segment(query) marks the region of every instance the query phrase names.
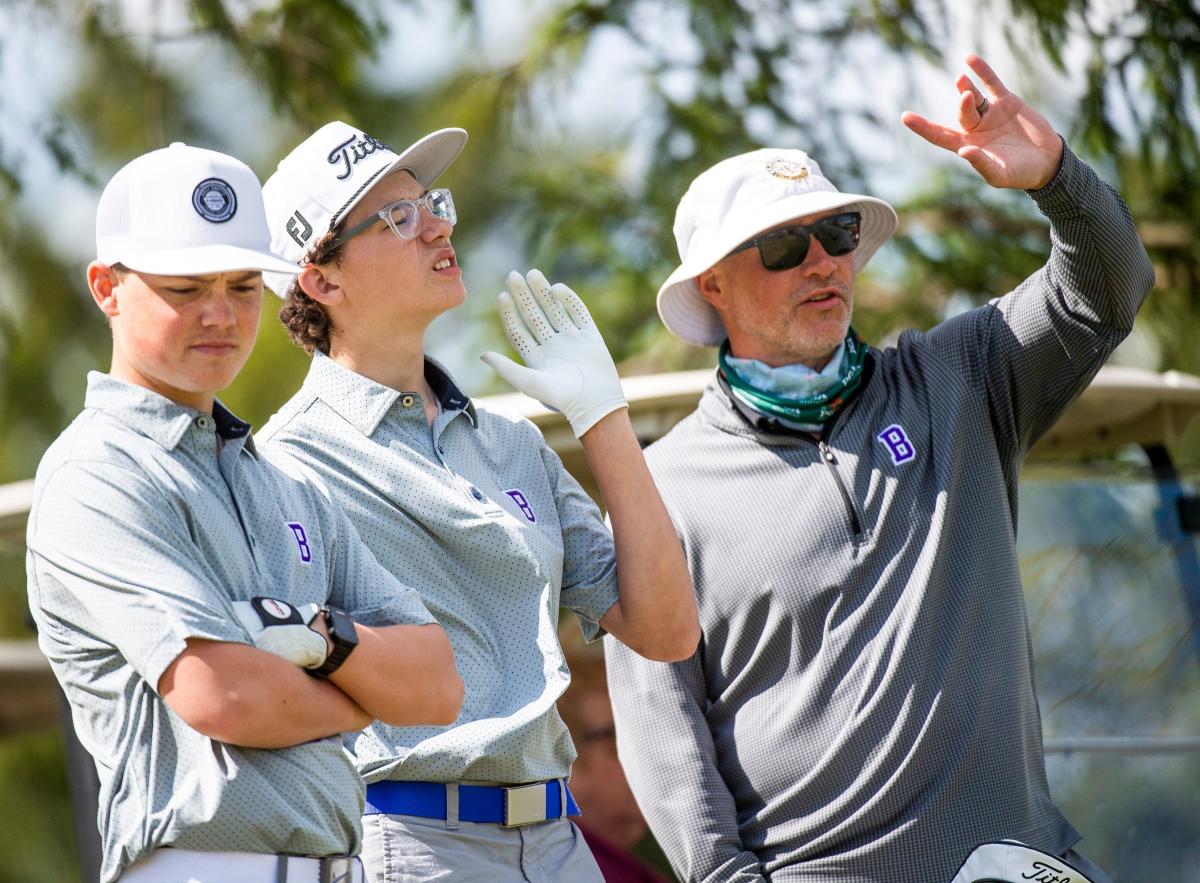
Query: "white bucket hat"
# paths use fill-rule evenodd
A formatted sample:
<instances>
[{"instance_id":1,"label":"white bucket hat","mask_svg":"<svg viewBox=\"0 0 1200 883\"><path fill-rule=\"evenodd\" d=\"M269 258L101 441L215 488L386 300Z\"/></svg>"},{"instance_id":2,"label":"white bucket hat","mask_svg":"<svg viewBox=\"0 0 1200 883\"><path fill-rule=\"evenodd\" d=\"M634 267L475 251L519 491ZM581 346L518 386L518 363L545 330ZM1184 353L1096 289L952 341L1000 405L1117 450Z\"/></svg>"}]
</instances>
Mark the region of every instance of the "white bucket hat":
<instances>
[{"instance_id":1,"label":"white bucket hat","mask_svg":"<svg viewBox=\"0 0 1200 883\"><path fill-rule=\"evenodd\" d=\"M199 275L239 270L282 271L288 264L269 252L270 236L265 218L260 181L247 165L225 154L177 142L138 157L121 168L104 188L96 211L96 260L111 265L119 263L135 271L169 275Z\"/></svg>"},{"instance_id":2,"label":"white bucket hat","mask_svg":"<svg viewBox=\"0 0 1200 883\"><path fill-rule=\"evenodd\" d=\"M679 202L673 230L682 262L661 287L657 297L658 312L667 329L686 342L698 345L719 345L727 336L719 315L701 295L695 278L718 262L740 244L787 221L840 208L858 211L862 217L860 241L854 253L854 268L859 271L897 228L897 214L887 201L840 191L822 174L817 163L801 150L766 148L727 158L697 176Z\"/></svg>"},{"instance_id":3,"label":"white bucket hat","mask_svg":"<svg viewBox=\"0 0 1200 883\"><path fill-rule=\"evenodd\" d=\"M265 276L266 283L282 298L309 250L329 232L361 201L374 185L390 173L401 169L409 171L422 187L428 189L462 151L468 136L462 128L445 128L425 136L397 155L383 142L343 122L337 121L324 125L282 159L263 187L272 250L293 264L286 274Z\"/></svg>"}]
</instances>

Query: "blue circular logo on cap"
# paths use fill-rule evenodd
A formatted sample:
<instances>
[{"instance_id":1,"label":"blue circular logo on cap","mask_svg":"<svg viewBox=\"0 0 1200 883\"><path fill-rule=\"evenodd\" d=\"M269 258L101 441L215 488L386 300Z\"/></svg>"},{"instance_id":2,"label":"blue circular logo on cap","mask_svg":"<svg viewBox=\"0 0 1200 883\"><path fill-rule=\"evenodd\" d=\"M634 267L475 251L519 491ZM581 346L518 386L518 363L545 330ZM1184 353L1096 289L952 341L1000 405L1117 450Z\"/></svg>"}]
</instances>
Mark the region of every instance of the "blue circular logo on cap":
<instances>
[{"instance_id":1,"label":"blue circular logo on cap","mask_svg":"<svg viewBox=\"0 0 1200 883\"><path fill-rule=\"evenodd\" d=\"M233 188L224 180L217 178L209 178L199 183L194 190L192 196L192 204L199 215L210 222L223 223L233 217L237 208L237 199Z\"/></svg>"}]
</instances>

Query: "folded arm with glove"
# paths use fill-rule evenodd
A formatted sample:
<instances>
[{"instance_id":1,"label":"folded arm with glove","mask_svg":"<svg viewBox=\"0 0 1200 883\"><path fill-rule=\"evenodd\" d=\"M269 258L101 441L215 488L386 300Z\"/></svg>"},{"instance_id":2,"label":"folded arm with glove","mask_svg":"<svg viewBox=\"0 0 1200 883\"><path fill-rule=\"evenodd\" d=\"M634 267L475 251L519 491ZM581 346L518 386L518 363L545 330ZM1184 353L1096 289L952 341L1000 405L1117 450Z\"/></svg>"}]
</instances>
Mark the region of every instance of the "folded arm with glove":
<instances>
[{"instance_id":1,"label":"folded arm with glove","mask_svg":"<svg viewBox=\"0 0 1200 883\"><path fill-rule=\"evenodd\" d=\"M374 719L396 726L427 724L445 725L454 721L461 707L464 687L455 667L452 648L442 628L435 624L400 624L372 627L356 622L344 611L311 603L295 606L278 599L256 596L247 601L233 601L234 612L256 647L280 657L319 679L327 678ZM404 671L410 676L401 684L393 675Z\"/></svg>"},{"instance_id":2,"label":"folded arm with glove","mask_svg":"<svg viewBox=\"0 0 1200 883\"><path fill-rule=\"evenodd\" d=\"M310 626L322 611L314 602L297 608L274 598L254 597L247 601L233 601L234 611L256 647L276 655L302 668L317 669L324 663L329 653L329 645L324 635Z\"/></svg>"}]
</instances>

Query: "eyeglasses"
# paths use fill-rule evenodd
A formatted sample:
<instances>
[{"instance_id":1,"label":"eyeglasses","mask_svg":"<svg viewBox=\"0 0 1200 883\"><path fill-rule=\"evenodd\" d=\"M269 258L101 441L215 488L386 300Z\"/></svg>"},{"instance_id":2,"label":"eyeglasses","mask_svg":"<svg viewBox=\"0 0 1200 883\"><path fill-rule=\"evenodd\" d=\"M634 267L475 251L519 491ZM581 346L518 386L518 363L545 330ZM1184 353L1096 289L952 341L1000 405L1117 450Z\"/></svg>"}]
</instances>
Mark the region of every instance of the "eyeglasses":
<instances>
[{"instance_id":1,"label":"eyeglasses","mask_svg":"<svg viewBox=\"0 0 1200 883\"><path fill-rule=\"evenodd\" d=\"M861 214L857 212L848 212L821 219L809 225L796 225L775 230L755 239L747 241L729 253L734 254L757 246L762 266L768 271L780 271L794 268L803 262L808 254L811 238L815 237L829 256L839 256L852 252L859 243L861 224Z\"/></svg>"},{"instance_id":2,"label":"eyeglasses","mask_svg":"<svg viewBox=\"0 0 1200 883\"><path fill-rule=\"evenodd\" d=\"M401 199L382 208L375 215L345 231L330 244L330 248L339 246L373 226L379 220L383 220L397 237L402 240L412 239L418 234L420 227L420 207L423 205L432 217L446 221L453 226L457 222L457 216L450 189L434 189L415 199Z\"/></svg>"}]
</instances>

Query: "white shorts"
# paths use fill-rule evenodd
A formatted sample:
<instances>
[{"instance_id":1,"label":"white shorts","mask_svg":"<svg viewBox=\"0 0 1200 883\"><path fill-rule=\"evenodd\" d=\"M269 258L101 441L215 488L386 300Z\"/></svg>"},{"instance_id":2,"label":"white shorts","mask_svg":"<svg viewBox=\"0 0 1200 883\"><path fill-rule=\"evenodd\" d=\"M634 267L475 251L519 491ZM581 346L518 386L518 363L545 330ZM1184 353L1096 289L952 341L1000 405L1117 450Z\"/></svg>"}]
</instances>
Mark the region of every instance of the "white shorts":
<instances>
[{"instance_id":1,"label":"white shorts","mask_svg":"<svg viewBox=\"0 0 1200 883\"><path fill-rule=\"evenodd\" d=\"M447 829L445 821L404 815L371 814L364 817L362 859L368 883L424 883L428 881L451 881L468 883L604 883L604 879L579 829L567 818L507 829L495 824L460 821L457 828Z\"/></svg>"},{"instance_id":2,"label":"white shorts","mask_svg":"<svg viewBox=\"0 0 1200 883\"><path fill-rule=\"evenodd\" d=\"M273 855L229 852L206 852L162 847L129 866L119 877L119 883L274 883L286 879L287 883L321 883L320 860L312 858L286 857L286 877L281 869L281 858ZM359 859L343 860L348 867L339 869L343 876L344 883L363 883L363 874Z\"/></svg>"}]
</instances>

